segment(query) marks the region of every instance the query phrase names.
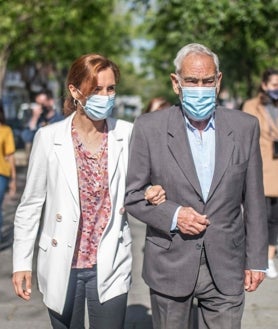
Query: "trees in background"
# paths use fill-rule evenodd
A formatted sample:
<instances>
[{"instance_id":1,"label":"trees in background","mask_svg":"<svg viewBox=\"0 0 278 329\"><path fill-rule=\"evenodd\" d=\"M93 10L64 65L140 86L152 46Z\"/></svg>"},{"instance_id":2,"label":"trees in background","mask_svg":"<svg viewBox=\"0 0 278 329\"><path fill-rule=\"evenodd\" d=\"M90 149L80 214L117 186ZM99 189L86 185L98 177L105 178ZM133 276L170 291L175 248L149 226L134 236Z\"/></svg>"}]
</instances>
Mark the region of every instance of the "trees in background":
<instances>
[{"instance_id":1,"label":"trees in background","mask_svg":"<svg viewBox=\"0 0 278 329\"><path fill-rule=\"evenodd\" d=\"M120 7L115 5L119 1L111 0L89 0L85 1L71 0L29 0L21 1L15 0L1 1L0 11L0 99L3 91L3 81L7 68L21 71L27 89L31 92L32 84L36 82L42 85L47 83L53 76L62 83L66 72L71 62L82 54L93 52L97 52L123 63L124 56L129 52L130 44L130 34L126 32L130 24L128 12L122 12Z\"/></svg>"},{"instance_id":2,"label":"trees in background","mask_svg":"<svg viewBox=\"0 0 278 329\"><path fill-rule=\"evenodd\" d=\"M154 81L159 82L164 85L169 85L169 72L173 72L173 60L178 49L188 43L194 42L203 43L219 55L221 69L224 74L223 84L233 96L249 97L256 89L260 80L260 74L267 67L278 66L278 40L277 36L278 26L278 0L196 0L192 1L188 0L133 0L133 9L146 19L140 24L141 33L154 41L154 47L150 49L143 49L142 56L145 60L144 65L146 72L151 66L155 77Z\"/></svg>"},{"instance_id":3,"label":"trees in background","mask_svg":"<svg viewBox=\"0 0 278 329\"><path fill-rule=\"evenodd\" d=\"M223 85L235 97L248 98L259 84L261 72L268 66L278 66L278 40L277 36L278 26L278 0L132 0L89 0L85 1L71 0L27 0L23 1L13 0L8 1L0 0L0 99L3 92L3 80L7 69L20 71L30 93L35 83L43 85L48 83L53 77L60 82L61 95L66 72L71 62L83 53L98 52L114 60L120 65L122 76L119 93L126 94L140 94L146 102L152 97L162 95L173 101L177 99L172 91L169 75L173 70L173 60L178 49L189 42L200 42L214 50L220 57L221 70L224 74Z\"/></svg>"}]
</instances>

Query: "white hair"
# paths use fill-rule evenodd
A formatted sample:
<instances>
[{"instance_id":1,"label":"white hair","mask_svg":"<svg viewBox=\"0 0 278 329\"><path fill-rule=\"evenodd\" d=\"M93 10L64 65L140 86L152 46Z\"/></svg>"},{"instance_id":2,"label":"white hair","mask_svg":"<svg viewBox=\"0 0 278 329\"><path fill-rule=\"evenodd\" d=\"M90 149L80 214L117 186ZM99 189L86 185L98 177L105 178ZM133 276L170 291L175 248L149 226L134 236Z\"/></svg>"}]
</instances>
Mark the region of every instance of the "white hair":
<instances>
[{"instance_id":1,"label":"white hair","mask_svg":"<svg viewBox=\"0 0 278 329\"><path fill-rule=\"evenodd\" d=\"M196 43L192 43L185 46L179 50L173 63L174 63L176 72L178 74L181 72L182 66L183 61L185 57L191 53L200 54L205 54L209 56L213 59L215 65L216 73L217 75L219 72L219 61L218 56L205 46L201 44Z\"/></svg>"}]
</instances>

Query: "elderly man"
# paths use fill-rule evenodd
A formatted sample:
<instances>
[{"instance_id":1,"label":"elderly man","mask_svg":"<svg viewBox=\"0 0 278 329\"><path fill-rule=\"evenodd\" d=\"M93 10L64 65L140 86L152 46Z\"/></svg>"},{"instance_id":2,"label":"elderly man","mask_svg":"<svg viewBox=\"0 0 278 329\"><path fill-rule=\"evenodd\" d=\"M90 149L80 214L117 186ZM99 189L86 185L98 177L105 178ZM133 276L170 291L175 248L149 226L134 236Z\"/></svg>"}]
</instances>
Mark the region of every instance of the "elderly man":
<instances>
[{"instance_id":1,"label":"elderly man","mask_svg":"<svg viewBox=\"0 0 278 329\"><path fill-rule=\"evenodd\" d=\"M135 121L132 139L127 182L126 208L130 214L147 224L143 277L150 289L154 329L189 329L191 312L194 298L198 299L198 324L200 329L240 329L244 305L245 291L255 291L264 278L267 265L267 222L262 177L262 163L259 144L259 126L256 118L239 111L227 110L216 106L216 99L219 92L222 75L219 69L219 59L211 50L200 44L188 44L179 51L174 62L176 71L171 76L173 90L178 96L181 104L165 110L143 115ZM154 207L143 199L147 185L161 184L165 190L168 201Z\"/></svg>"}]
</instances>

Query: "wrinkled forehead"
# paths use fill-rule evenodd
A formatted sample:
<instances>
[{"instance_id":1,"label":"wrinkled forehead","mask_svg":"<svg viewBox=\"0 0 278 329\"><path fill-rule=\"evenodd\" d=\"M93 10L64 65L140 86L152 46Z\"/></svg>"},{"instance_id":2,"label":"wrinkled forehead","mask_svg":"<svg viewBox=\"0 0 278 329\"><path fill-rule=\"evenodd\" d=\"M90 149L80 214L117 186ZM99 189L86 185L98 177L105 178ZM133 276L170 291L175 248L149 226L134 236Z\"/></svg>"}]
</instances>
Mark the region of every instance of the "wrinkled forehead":
<instances>
[{"instance_id":1,"label":"wrinkled forehead","mask_svg":"<svg viewBox=\"0 0 278 329\"><path fill-rule=\"evenodd\" d=\"M206 54L196 53L189 53L183 60L181 68L181 73L183 77L187 77L204 78L216 74L216 67L212 57Z\"/></svg>"}]
</instances>

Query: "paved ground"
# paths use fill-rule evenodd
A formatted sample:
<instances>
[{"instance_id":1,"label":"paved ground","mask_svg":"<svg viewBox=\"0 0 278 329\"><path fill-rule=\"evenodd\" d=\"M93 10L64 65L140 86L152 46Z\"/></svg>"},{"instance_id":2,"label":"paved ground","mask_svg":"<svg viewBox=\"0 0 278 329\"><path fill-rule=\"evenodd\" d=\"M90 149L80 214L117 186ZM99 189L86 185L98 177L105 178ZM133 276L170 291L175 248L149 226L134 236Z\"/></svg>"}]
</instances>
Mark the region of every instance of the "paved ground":
<instances>
[{"instance_id":1,"label":"paved ground","mask_svg":"<svg viewBox=\"0 0 278 329\"><path fill-rule=\"evenodd\" d=\"M37 290L35 281L34 283L32 300L28 302L24 302L15 296L13 290L11 282L11 275L12 267L11 262L12 252L11 248L12 234L12 224L15 208L17 204L24 185L25 175L25 167L18 167L18 182L19 190L17 196L13 199L6 197L4 206L5 222L4 229L7 242L1 245L0 256L0 329L49 329L50 325L45 307L42 303L40 294ZM125 329L152 329L151 320L151 312L149 300L148 289L141 278L141 271L144 241L144 235L145 229L144 225L130 217L131 226L133 235L133 251L134 255L133 270L133 285L129 295L128 306ZM278 329L278 279L274 280L266 279L257 292L246 294L246 306L243 320L242 329ZM275 259L276 264L278 267L278 259ZM18 164L25 164L18 160Z\"/></svg>"}]
</instances>

